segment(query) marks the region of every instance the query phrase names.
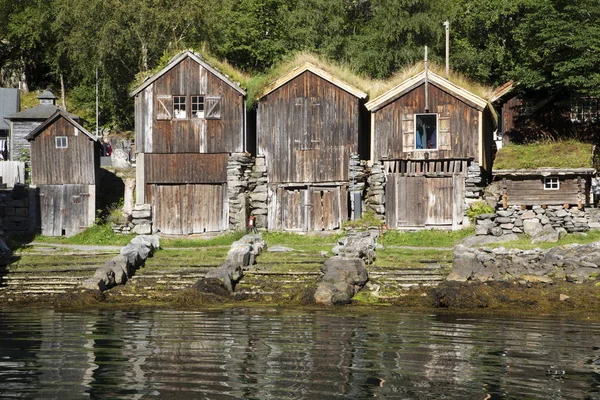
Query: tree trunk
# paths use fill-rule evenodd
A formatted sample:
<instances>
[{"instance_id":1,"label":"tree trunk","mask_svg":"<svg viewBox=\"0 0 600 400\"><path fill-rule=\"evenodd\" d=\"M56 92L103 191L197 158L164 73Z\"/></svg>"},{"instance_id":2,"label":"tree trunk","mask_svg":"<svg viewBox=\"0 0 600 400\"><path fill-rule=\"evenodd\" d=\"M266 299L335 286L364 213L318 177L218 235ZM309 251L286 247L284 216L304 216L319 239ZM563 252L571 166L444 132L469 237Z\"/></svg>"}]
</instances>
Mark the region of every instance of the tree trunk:
<instances>
[{"instance_id":1,"label":"tree trunk","mask_svg":"<svg viewBox=\"0 0 600 400\"><path fill-rule=\"evenodd\" d=\"M65 93L64 76L62 72L60 72L60 76L61 92L61 96L62 106L65 111L67 111L67 108L65 98Z\"/></svg>"}]
</instances>

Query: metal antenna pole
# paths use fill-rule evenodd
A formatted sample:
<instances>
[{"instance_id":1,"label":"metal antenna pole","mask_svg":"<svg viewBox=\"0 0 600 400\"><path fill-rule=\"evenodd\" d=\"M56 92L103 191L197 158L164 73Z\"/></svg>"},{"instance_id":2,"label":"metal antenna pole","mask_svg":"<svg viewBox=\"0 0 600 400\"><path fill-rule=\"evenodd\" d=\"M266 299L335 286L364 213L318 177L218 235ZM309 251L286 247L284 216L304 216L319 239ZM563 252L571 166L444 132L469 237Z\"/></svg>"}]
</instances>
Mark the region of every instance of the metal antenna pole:
<instances>
[{"instance_id":1,"label":"metal antenna pole","mask_svg":"<svg viewBox=\"0 0 600 400\"><path fill-rule=\"evenodd\" d=\"M445 47L446 53L445 62L445 68L446 74L448 77L449 73L449 57L450 53L449 36L449 25L450 25L449 21L446 21L442 24L445 26L446 38L446 49Z\"/></svg>"}]
</instances>

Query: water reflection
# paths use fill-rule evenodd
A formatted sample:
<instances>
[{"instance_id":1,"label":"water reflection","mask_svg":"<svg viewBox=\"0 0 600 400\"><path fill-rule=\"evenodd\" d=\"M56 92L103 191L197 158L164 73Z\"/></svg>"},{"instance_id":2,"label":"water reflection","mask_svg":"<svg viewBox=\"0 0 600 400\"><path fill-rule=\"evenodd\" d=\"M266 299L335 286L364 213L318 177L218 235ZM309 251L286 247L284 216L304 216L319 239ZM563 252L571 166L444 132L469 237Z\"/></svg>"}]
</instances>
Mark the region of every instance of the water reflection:
<instances>
[{"instance_id":1,"label":"water reflection","mask_svg":"<svg viewBox=\"0 0 600 400\"><path fill-rule=\"evenodd\" d=\"M366 316L343 316L324 311L318 312L233 309L217 312L137 311L98 311L86 313L59 313L48 311L0 312L0 398L122 398L133 399L152 398L261 399L393 398L420 399L511 398L600 399L600 347L600 324L538 319L513 320L401 314L382 312Z\"/></svg>"}]
</instances>

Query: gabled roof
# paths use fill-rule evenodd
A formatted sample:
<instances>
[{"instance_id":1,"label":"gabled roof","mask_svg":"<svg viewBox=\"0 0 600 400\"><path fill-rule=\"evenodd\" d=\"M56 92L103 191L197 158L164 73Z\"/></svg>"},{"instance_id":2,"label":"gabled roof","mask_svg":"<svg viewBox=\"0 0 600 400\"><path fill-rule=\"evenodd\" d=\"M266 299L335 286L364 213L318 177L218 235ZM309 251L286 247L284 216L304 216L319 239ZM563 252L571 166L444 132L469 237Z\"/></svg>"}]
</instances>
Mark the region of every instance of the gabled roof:
<instances>
[{"instance_id":1,"label":"gabled roof","mask_svg":"<svg viewBox=\"0 0 600 400\"><path fill-rule=\"evenodd\" d=\"M268 86L260 97L261 98L272 92L303 73L309 71L335 85L358 98L363 99L367 97L367 94L351 86L340 79L308 62L306 62L283 76Z\"/></svg>"},{"instance_id":2,"label":"gabled roof","mask_svg":"<svg viewBox=\"0 0 600 400\"><path fill-rule=\"evenodd\" d=\"M366 108L370 111L375 111L392 102L403 95L421 85L425 82L425 70L418 74L404 81L389 91L366 103ZM428 82L457 97L466 103L480 110L485 109L488 104L486 100L476 95L429 70L427 75L428 77Z\"/></svg>"},{"instance_id":3,"label":"gabled roof","mask_svg":"<svg viewBox=\"0 0 600 400\"><path fill-rule=\"evenodd\" d=\"M71 114L59 109L41 124L28 134L25 138L26 140L31 141L49 125L61 116L69 122L77 129L94 141L98 140L95 136L88 131L70 117Z\"/></svg>"},{"instance_id":4,"label":"gabled roof","mask_svg":"<svg viewBox=\"0 0 600 400\"><path fill-rule=\"evenodd\" d=\"M43 120L48 118L53 115L57 111L62 111L58 106L51 104L40 104L40 105L25 110L17 113L8 115L3 118L10 120L24 119ZM75 115L76 114L67 113L71 119L79 119L79 116Z\"/></svg>"},{"instance_id":5,"label":"gabled roof","mask_svg":"<svg viewBox=\"0 0 600 400\"><path fill-rule=\"evenodd\" d=\"M514 89L515 85L514 81L510 80L512 81L507 82L504 84L495 89L489 101L493 103L510 92Z\"/></svg>"},{"instance_id":6,"label":"gabled roof","mask_svg":"<svg viewBox=\"0 0 600 400\"><path fill-rule=\"evenodd\" d=\"M131 93L131 96L135 96L162 76L186 58L188 57L201 65L226 83L239 93L245 97L246 92L224 75L209 64L209 63L202 59L202 56L189 50L185 50L171 59L167 65L157 73L149 78Z\"/></svg>"},{"instance_id":7,"label":"gabled roof","mask_svg":"<svg viewBox=\"0 0 600 400\"><path fill-rule=\"evenodd\" d=\"M58 98L49 90L44 90L42 93L37 96L37 99L49 99L54 100Z\"/></svg>"}]
</instances>

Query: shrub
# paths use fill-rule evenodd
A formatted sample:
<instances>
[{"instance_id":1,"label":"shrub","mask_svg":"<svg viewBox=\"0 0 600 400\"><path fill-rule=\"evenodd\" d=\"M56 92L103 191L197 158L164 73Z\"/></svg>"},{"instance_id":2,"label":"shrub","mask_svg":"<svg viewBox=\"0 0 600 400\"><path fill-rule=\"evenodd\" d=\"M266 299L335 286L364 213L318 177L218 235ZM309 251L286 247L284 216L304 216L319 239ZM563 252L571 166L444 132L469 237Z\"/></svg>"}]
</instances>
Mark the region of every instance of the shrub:
<instances>
[{"instance_id":1,"label":"shrub","mask_svg":"<svg viewBox=\"0 0 600 400\"><path fill-rule=\"evenodd\" d=\"M479 201L472 204L471 205L467 211L467 215L472 222L475 220L476 216L483 214L495 213L495 209L485 202L481 201Z\"/></svg>"}]
</instances>

